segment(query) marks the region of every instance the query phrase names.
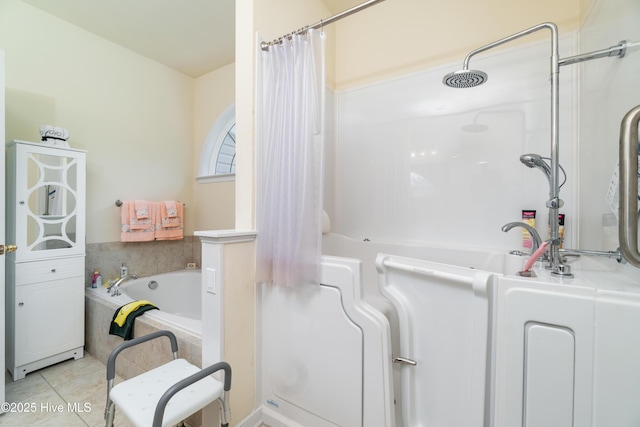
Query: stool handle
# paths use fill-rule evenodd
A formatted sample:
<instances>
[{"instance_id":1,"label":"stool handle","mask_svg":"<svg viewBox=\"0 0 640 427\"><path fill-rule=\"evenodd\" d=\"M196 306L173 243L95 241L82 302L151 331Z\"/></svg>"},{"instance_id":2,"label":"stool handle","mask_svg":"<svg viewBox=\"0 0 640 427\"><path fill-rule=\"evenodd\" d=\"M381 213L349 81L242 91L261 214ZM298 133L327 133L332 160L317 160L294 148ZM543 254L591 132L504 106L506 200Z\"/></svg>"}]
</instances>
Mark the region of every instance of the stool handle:
<instances>
[{"instance_id":1,"label":"stool handle","mask_svg":"<svg viewBox=\"0 0 640 427\"><path fill-rule=\"evenodd\" d=\"M231 389L231 366L226 362L219 362L195 373L173 385L161 396L155 409L152 427L161 427L166 405L167 405L169 401L176 393L194 383L222 369L225 372L224 377L224 391L227 392ZM222 409L225 415L225 419L228 414L228 398L222 402L224 407Z\"/></svg>"},{"instance_id":2,"label":"stool handle","mask_svg":"<svg viewBox=\"0 0 640 427\"><path fill-rule=\"evenodd\" d=\"M177 358L178 347L175 335L171 331L165 330L161 330L130 340L126 341L114 349L109 356L107 363L107 381L111 380L115 378L115 361L120 352L128 348L142 343L162 336L168 337L170 341L174 359Z\"/></svg>"}]
</instances>

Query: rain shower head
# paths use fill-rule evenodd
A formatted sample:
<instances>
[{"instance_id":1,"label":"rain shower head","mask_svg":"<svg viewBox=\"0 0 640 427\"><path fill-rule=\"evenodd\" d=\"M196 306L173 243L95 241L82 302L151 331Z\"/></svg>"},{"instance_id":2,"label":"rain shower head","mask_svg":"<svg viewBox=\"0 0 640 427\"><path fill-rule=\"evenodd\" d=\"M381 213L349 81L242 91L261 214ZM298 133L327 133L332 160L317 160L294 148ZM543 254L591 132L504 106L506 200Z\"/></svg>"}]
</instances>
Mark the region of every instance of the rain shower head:
<instances>
[{"instance_id":1,"label":"rain shower head","mask_svg":"<svg viewBox=\"0 0 640 427\"><path fill-rule=\"evenodd\" d=\"M463 69L463 70L453 72L444 76L443 83L447 86L454 88L468 88L480 85L486 82L488 78L487 74L485 72L474 70Z\"/></svg>"}]
</instances>

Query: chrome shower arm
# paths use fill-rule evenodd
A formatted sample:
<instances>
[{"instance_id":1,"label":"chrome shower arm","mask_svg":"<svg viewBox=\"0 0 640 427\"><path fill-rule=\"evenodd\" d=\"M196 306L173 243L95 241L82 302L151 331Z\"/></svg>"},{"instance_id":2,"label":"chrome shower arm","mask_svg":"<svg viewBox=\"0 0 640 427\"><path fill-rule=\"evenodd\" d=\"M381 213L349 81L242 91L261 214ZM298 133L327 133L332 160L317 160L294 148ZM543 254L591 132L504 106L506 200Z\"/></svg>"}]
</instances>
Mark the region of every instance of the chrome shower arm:
<instances>
[{"instance_id":1,"label":"chrome shower arm","mask_svg":"<svg viewBox=\"0 0 640 427\"><path fill-rule=\"evenodd\" d=\"M465 58L463 64L463 71L469 70L469 62L472 57L480 53L543 29L548 29L551 33L550 83L551 93L550 111L551 145L550 151L549 198L545 206L549 209L550 227L549 266L553 274L561 275L567 277L571 276L569 270L562 268L559 250L559 235L558 210L561 206L562 202L559 197L559 92L559 38L556 24L549 22L544 22L471 51Z\"/></svg>"},{"instance_id":2,"label":"chrome shower arm","mask_svg":"<svg viewBox=\"0 0 640 427\"><path fill-rule=\"evenodd\" d=\"M463 69L468 70L470 58L477 54L491 49L532 33L546 28L552 31L552 57L558 55L558 49L557 36L558 32L557 27L554 23L542 23L506 37L486 45L473 50L465 57L463 64Z\"/></svg>"},{"instance_id":3,"label":"chrome shower arm","mask_svg":"<svg viewBox=\"0 0 640 427\"><path fill-rule=\"evenodd\" d=\"M616 56L619 58L623 58L625 56L627 48L627 41L622 41L618 44L608 48L590 52L569 57L560 59L558 64L561 66L570 65L594 59Z\"/></svg>"}]
</instances>

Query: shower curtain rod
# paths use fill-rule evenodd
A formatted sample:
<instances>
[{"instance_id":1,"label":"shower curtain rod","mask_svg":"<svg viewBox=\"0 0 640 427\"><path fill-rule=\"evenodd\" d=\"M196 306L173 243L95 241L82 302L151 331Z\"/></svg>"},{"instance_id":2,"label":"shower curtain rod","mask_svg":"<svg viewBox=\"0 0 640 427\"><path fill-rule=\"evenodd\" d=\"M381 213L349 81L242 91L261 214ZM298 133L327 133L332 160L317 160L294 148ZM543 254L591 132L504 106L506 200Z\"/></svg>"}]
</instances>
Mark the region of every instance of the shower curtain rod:
<instances>
[{"instance_id":1,"label":"shower curtain rod","mask_svg":"<svg viewBox=\"0 0 640 427\"><path fill-rule=\"evenodd\" d=\"M330 24L367 8L385 0L369 0L365 2L316 23L315 24L306 26L292 32L284 35L270 42L261 42L261 50L267 50L270 46L282 43L286 39L290 39L293 35L304 34L310 29L318 29L326 25Z\"/></svg>"}]
</instances>

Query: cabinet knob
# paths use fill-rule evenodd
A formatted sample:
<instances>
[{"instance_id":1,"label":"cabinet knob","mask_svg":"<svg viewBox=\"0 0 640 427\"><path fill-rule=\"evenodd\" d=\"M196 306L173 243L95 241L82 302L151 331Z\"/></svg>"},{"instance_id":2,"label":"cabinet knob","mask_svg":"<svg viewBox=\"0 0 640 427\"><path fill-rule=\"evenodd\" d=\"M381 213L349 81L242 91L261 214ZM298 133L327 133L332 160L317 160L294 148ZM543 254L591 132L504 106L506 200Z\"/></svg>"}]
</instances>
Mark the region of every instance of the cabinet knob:
<instances>
[{"instance_id":1,"label":"cabinet knob","mask_svg":"<svg viewBox=\"0 0 640 427\"><path fill-rule=\"evenodd\" d=\"M54 269L53 267L51 270L52 273L55 273L56 271L55 267Z\"/></svg>"},{"instance_id":2,"label":"cabinet knob","mask_svg":"<svg viewBox=\"0 0 640 427\"><path fill-rule=\"evenodd\" d=\"M23 302L19 302L18 305L19 306L21 307L25 305L24 304Z\"/></svg>"},{"instance_id":3,"label":"cabinet knob","mask_svg":"<svg viewBox=\"0 0 640 427\"><path fill-rule=\"evenodd\" d=\"M25 203L25 201L19 201L20 206L21 205L24 205Z\"/></svg>"}]
</instances>

